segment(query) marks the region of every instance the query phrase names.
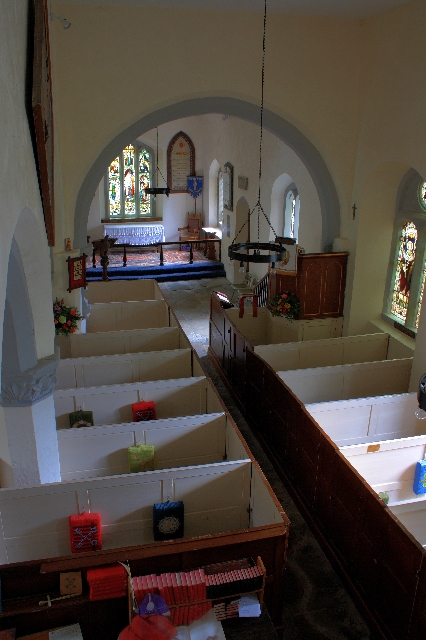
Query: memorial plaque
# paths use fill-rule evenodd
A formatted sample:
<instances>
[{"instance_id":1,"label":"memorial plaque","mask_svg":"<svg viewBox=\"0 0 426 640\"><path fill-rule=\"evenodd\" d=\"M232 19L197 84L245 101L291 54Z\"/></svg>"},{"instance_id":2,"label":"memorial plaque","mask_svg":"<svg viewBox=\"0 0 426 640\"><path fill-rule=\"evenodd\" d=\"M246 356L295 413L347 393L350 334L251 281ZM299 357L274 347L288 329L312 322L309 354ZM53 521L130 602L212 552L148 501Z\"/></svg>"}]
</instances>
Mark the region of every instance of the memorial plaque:
<instances>
[{"instance_id":1,"label":"memorial plaque","mask_svg":"<svg viewBox=\"0 0 426 640\"><path fill-rule=\"evenodd\" d=\"M172 193L187 193L187 177L195 174L195 155L193 143L185 133L179 132L171 141L168 148L168 178L167 183L170 187Z\"/></svg>"}]
</instances>

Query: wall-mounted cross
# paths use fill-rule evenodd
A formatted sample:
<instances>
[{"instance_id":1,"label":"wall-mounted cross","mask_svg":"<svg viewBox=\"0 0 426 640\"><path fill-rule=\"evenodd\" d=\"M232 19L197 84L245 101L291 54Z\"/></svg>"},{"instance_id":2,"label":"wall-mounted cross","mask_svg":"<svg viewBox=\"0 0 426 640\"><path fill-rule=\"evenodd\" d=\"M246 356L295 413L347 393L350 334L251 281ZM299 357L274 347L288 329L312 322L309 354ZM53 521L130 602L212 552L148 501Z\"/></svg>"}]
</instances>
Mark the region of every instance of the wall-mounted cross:
<instances>
[{"instance_id":1,"label":"wall-mounted cross","mask_svg":"<svg viewBox=\"0 0 426 640\"><path fill-rule=\"evenodd\" d=\"M357 208L355 202L352 207L353 219L354 221L355 217L355 213Z\"/></svg>"}]
</instances>

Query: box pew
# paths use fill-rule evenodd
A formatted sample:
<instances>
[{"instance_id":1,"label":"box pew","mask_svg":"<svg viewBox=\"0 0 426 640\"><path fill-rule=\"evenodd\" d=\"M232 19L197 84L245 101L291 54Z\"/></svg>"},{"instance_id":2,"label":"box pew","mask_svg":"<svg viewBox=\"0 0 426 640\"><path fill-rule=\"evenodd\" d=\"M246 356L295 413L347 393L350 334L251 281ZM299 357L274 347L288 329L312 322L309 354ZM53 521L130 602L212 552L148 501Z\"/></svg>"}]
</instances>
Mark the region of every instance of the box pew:
<instances>
[{"instance_id":1,"label":"box pew","mask_svg":"<svg viewBox=\"0 0 426 640\"><path fill-rule=\"evenodd\" d=\"M405 359L316 368L285 371L278 371L277 375L304 404L320 402L325 402L377 395L399 394L407 392L412 362L412 358Z\"/></svg>"},{"instance_id":2,"label":"box pew","mask_svg":"<svg viewBox=\"0 0 426 640\"><path fill-rule=\"evenodd\" d=\"M155 279L143 279L139 280L114 280L95 282L90 282L84 294L90 304L97 303L134 301L151 300L163 300L164 297Z\"/></svg>"},{"instance_id":3,"label":"box pew","mask_svg":"<svg viewBox=\"0 0 426 640\"><path fill-rule=\"evenodd\" d=\"M190 348L190 343L183 331L178 326L168 327L112 331L106 332L74 334L70 336L56 336L55 343L59 346L61 359L95 356L111 355L125 353L132 353L152 351Z\"/></svg>"},{"instance_id":4,"label":"box pew","mask_svg":"<svg viewBox=\"0 0 426 640\"><path fill-rule=\"evenodd\" d=\"M420 544L426 549L426 505L424 501L413 501L389 506L390 510L398 519L401 523L418 542Z\"/></svg>"},{"instance_id":5,"label":"box pew","mask_svg":"<svg viewBox=\"0 0 426 640\"><path fill-rule=\"evenodd\" d=\"M328 318L309 320L291 320L281 317L274 317L266 307L258 307L257 317L253 317L252 309L249 307L244 309L244 316L240 319L238 307L224 310L225 314L235 327L253 345L260 345L285 342L333 338L342 334L342 318Z\"/></svg>"},{"instance_id":6,"label":"box pew","mask_svg":"<svg viewBox=\"0 0 426 640\"><path fill-rule=\"evenodd\" d=\"M91 306L90 315L86 321L86 333L132 329L144 329L158 327L166 327L170 326L170 316L168 304L163 300L145 300L143 301L117 302L101 303L95 303Z\"/></svg>"},{"instance_id":7,"label":"box pew","mask_svg":"<svg viewBox=\"0 0 426 640\"><path fill-rule=\"evenodd\" d=\"M62 481L92 478L129 473L127 448L139 443L155 445L155 469L162 469L220 462L224 460L233 460L246 459L248 452L236 434L234 423L223 413L218 413L103 426L99 426L76 429L63 429L58 431L58 443Z\"/></svg>"},{"instance_id":8,"label":"box pew","mask_svg":"<svg viewBox=\"0 0 426 640\"><path fill-rule=\"evenodd\" d=\"M252 465L250 459L244 460L108 477L52 484L22 489L0 489L0 560L1 564L58 556L69 555L70 551L68 515L84 512L101 512L103 546L105 550L153 543L152 520L152 508L154 503L170 500L183 500L185 505L185 537L188 538L250 528L249 510L251 494L251 479Z\"/></svg>"},{"instance_id":9,"label":"box pew","mask_svg":"<svg viewBox=\"0 0 426 640\"><path fill-rule=\"evenodd\" d=\"M351 464L372 488L377 492L386 492L389 496L389 506L402 502L426 501L426 494L416 495L413 491L413 486L416 463L424 458L426 453L426 435L420 435L401 439L387 440L366 444L361 444L341 447L340 451Z\"/></svg>"},{"instance_id":10,"label":"box pew","mask_svg":"<svg viewBox=\"0 0 426 640\"><path fill-rule=\"evenodd\" d=\"M79 408L93 411L95 425L103 425L127 422L131 422L132 418L131 404L149 399L156 403L156 415L158 419L218 412L222 411L223 407L219 398L214 389L204 376L168 380L164 380L75 389L55 390L54 397L57 429L69 428L69 414Z\"/></svg>"},{"instance_id":11,"label":"box pew","mask_svg":"<svg viewBox=\"0 0 426 640\"><path fill-rule=\"evenodd\" d=\"M419 420L414 416L414 412L418 405L416 392L384 396L363 398L333 402L324 402L304 405L306 409L319 425L335 443L339 447L356 444L420 435L426 432L426 426L425 421Z\"/></svg>"},{"instance_id":12,"label":"box pew","mask_svg":"<svg viewBox=\"0 0 426 640\"><path fill-rule=\"evenodd\" d=\"M77 358L72 358L60 360L56 373L57 383L57 389L77 388L128 383L136 382L188 377L193 376L192 355L192 349L153 351L145 353L123 354ZM199 370L196 375L200 375Z\"/></svg>"},{"instance_id":13,"label":"box pew","mask_svg":"<svg viewBox=\"0 0 426 640\"><path fill-rule=\"evenodd\" d=\"M322 340L314 340L255 346L254 351L276 371L291 370L369 362L386 360L388 351L389 335L382 333L375 334L334 338Z\"/></svg>"}]
</instances>

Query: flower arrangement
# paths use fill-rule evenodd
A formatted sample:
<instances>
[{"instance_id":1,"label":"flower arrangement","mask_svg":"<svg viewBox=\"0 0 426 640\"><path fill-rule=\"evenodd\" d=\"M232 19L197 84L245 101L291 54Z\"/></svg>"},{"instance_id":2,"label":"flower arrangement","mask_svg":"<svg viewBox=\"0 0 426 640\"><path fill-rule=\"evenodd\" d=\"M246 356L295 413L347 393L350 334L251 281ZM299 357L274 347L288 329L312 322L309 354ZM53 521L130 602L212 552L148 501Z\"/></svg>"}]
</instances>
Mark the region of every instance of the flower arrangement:
<instances>
[{"instance_id":1,"label":"flower arrangement","mask_svg":"<svg viewBox=\"0 0 426 640\"><path fill-rule=\"evenodd\" d=\"M298 319L300 315L300 303L296 296L292 293L287 291L272 298L268 306L273 316L281 316L290 319Z\"/></svg>"},{"instance_id":2,"label":"flower arrangement","mask_svg":"<svg viewBox=\"0 0 426 640\"><path fill-rule=\"evenodd\" d=\"M63 299L59 300L57 297L53 305L55 329L55 335L68 335L74 333L79 325L76 323L84 317L79 313L77 308L66 306Z\"/></svg>"}]
</instances>

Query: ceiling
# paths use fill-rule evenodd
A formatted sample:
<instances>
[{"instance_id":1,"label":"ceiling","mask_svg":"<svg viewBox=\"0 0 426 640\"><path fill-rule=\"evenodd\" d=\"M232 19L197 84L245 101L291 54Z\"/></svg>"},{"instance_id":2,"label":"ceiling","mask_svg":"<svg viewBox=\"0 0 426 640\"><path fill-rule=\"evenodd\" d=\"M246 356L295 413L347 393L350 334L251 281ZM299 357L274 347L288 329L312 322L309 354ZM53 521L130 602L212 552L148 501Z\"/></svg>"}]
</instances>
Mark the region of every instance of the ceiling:
<instances>
[{"instance_id":1,"label":"ceiling","mask_svg":"<svg viewBox=\"0 0 426 640\"><path fill-rule=\"evenodd\" d=\"M286 13L296 15L312 15L328 17L353 18L359 19L378 14L404 4L412 0L267 0L268 13ZM142 7L177 7L199 9L247 11L263 12L264 0L64 0L69 4L116 5Z\"/></svg>"}]
</instances>

